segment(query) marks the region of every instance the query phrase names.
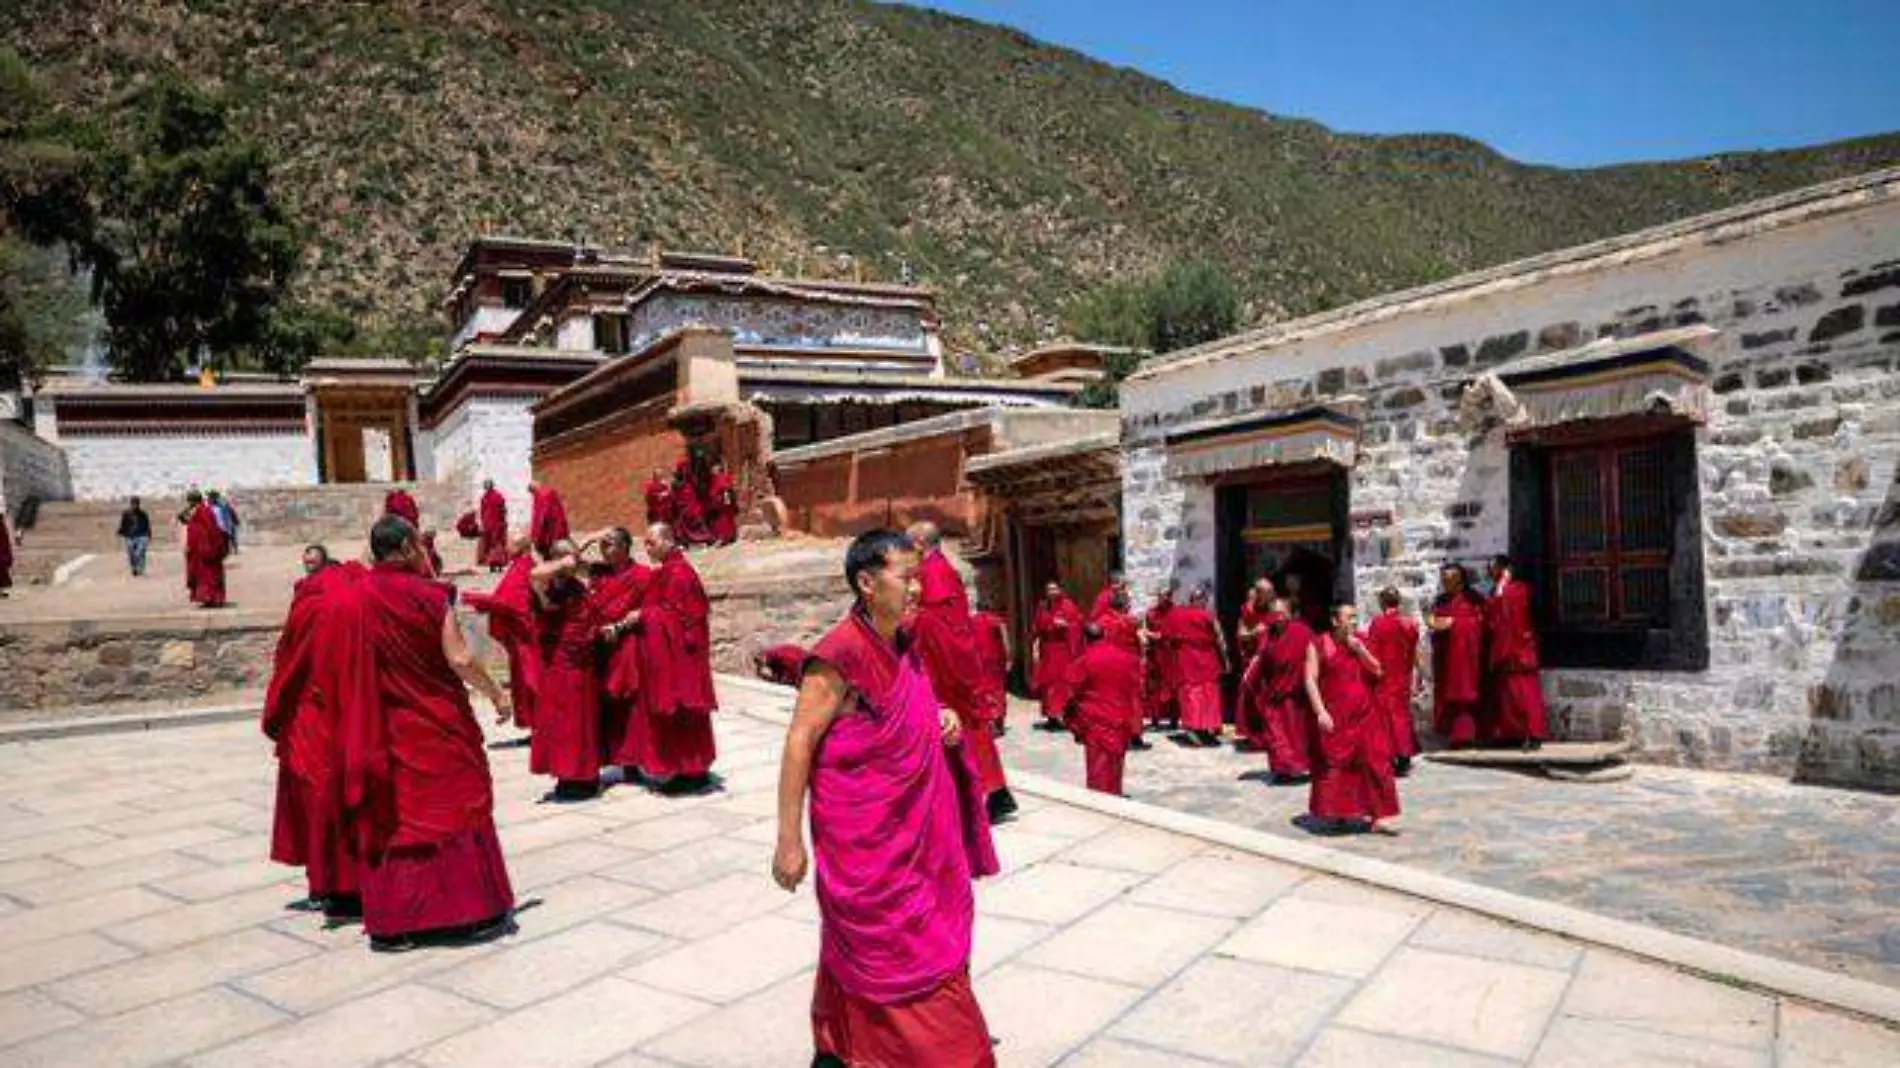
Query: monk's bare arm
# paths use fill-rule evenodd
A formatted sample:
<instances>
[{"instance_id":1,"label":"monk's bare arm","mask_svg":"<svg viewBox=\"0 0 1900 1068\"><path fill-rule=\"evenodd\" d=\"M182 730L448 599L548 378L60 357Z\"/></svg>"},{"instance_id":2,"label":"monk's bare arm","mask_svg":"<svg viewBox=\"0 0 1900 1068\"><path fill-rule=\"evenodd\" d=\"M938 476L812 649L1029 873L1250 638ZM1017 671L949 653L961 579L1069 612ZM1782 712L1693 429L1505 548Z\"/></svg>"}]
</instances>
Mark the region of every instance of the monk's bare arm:
<instances>
[{"instance_id":1,"label":"monk's bare arm","mask_svg":"<svg viewBox=\"0 0 1900 1068\"><path fill-rule=\"evenodd\" d=\"M807 671L802 682L784 746L778 792L778 843L773 865L773 877L785 890L794 890L805 877L808 861L803 838L804 810L816 748L842 708L849 691L841 676L832 668L820 662Z\"/></svg>"},{"instance_id":2,"label":"monk's bare arm","mask_svg":"<svg viewBox=\"0 0 1900 1068\"><path fill-rule=\"evenodd\" d=\"M1309 701L1315 713L1317 721L1323 731L1330 732L1334 727L1334 723L1325 705L1319 684L1320 662L1318 643L1312 643L1307 646L1305 657L1305 686Z\"/></svg>"},{"instance_id":3,"label":"monk's bare arm","mask_svg":"<svg viewBox=\"0 0 1900 1068\"><path fill-rule=\"evenodd\" d=\"M512 710L509 697L493 680L468 647L452 610L445 615L442 633L443 652L449 664L463 682L486 698L496 710L498 718L507 718Z\"/></svg>"},{"instance_id":4,"label":"monk's bare arm","mask_svg":"<svg viewBox=\"0 0 1900 1068\"><path fill-rule=\"evenodd\" d=\"M1349 648L1361 662L1374 680L1382 680L1385 673L1383 666L1359 638L1355 636L1349 639Z\"/></svg>"}]
</instances>

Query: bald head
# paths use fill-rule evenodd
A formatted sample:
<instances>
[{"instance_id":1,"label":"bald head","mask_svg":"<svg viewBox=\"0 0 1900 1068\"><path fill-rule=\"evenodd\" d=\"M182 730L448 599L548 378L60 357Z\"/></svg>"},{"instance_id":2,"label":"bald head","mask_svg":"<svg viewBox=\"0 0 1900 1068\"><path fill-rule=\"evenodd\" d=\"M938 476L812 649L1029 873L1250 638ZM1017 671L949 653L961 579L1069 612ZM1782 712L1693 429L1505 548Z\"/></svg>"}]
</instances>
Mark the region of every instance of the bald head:
<instances>
[{"instance_id":1,"label":"bald head","mask_svg":"<svg viewBox=\"0 0 1900 1068\"><path fill-rule=\"evenodd\" d=\"M676 536L668 523L653 523L647 527L645 542L648 556L657 563L671 554L677 546Z\"/></svg>"},{"instance_id":2,"label":"bald head","mask_svg":"<svg viewBox=\"0 0 1900 1068\"><path fill-rule=\"evenodd\" d=\"M939 547L941 540L941 533L936 524L928 521L919 521L908 528L906 533L913 544L921 551L928 551Z\"/></svg>"}]
</instances>

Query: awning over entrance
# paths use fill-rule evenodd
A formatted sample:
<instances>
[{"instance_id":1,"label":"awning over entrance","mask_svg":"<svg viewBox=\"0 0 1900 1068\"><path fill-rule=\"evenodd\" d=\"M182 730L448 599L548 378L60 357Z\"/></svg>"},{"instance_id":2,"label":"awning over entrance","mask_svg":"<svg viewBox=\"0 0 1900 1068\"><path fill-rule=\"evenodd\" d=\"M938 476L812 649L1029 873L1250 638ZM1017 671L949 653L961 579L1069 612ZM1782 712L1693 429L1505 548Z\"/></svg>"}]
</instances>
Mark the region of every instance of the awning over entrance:
<instances>
[{"instance_id":1,"label":"awning over entrance","mask_svg":"<svg viewBox=\"0 0 1900 1068\"><path fill-rule=\"evenodd\" d=\"M1322 461L1349 468L1355 463L1360 424L1358 398L1344 397L1290 412L1254 413L1180 428L1167 435L1169 473L1175 477L1207 477L1273 465L1285 465Z\"/></svg>"},{"instance_id":2,"label":"awning over entrance","mask_svg":"<svg viewBox=\"0 0 1900 1068\"><path fill-rule=\"evenodd\" d=\"M1078 524L1114 520L1118 513L1122 470L1118 433L1108 433L1019 448L971 458L965 462L965 480L984 494L1007 503L1012 514L1025 523L1048 525Z\"/></svg>"},{"instance_id":3,"label":"awning over entrance","mask_svg":"<svg viewBox=\"0 0 1900 1068\"><path fill-rule=\"evenodd\" d=\"M1489 410L1514 431L1535 430L1572 422L1649 415L1679 416L1697 423L1705 422L1710 405L1709 364L1691 351L1717 335L1718 330L1703 324L1623 338L1606 338L1572 349L1520 359L1503 365L1468 384L1461 406L1468 417Z\"/></svg>"}]
</instances>

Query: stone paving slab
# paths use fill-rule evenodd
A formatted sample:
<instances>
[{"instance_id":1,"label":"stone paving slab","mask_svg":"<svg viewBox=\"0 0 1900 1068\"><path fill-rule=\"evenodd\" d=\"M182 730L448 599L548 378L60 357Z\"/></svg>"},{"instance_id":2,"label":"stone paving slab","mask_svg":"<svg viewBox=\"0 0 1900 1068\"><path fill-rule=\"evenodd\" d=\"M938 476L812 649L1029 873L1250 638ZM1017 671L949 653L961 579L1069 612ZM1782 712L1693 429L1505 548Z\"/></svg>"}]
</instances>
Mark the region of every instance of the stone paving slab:
<instances>
[{"instance_id":1,"label":"stone paving slab","mask_svg":"<svg viewBox=\"0 0 1900 1068\"><path fill-rule=\"evenodd\" d=\"M8 818L60 820L11 839L0 884L0 1065L260 1065L616 1065L625 1068L711 1068L805 1064L809 1057L807 1010L818 936L811 890L785 896L767 874L778 726L735 712L759 702L755 691L727 685L718 741L734 772L720 794L669 800L619 787L587 805L547 805L519 747L493 749L502 840L524 900L519 933L491 946L376 956L355 928L331 929L282 907L300 893L294 876L263 866L274 769L254 726L236 723L0 745L0 805ZM1900 1064L1900 1031L1697 977L1633 958L1059 802L1025 796L1021 817L997 832L1008 867L982 886L973 973L1005 1066L1354 1065L1775 1064L1784 1067ZM58 879L123 873L68 900L48 892Z\"/></svg>"},{"instance_id":2,"label":"stone paving slab","mask_svg":"<svg viewBox=\"0 0 1900 1068\"><path fill-rule=\"evenodd\" d=\"M1306 810L1306 786L1268 786L1263 754L1181 745L1166 734L1151 733L1152 750L1129 753L1125 787L1128 798L1298 841L1311 842L1778 958L1900 988L1900 853L1900 798L1790 783L1766 776L1635 765L1632 779L1614 783L1564 783L1532 773L1422 762L1399 784L1406 831L1396 839L1373 836L1315 838L1293 822ZM1012 701L1012 729L1001 745L1007 766L1080 786L1083 780L1082 751L1067 735L1036 730L1034 705Z\"/></svg>"}]
</instances>

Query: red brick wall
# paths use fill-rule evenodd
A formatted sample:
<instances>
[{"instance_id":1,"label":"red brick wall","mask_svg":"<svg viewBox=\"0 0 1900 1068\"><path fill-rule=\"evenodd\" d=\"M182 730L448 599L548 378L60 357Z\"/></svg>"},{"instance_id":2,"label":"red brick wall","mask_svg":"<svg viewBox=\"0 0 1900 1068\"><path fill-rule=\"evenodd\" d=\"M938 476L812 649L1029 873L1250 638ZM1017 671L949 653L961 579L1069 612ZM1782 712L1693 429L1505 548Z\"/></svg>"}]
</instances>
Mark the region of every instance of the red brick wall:
<instances>
[{"instance_id":1,"label":"red brick wall","mask_svg":"<svg viewBox=\"0 0 1900 1068\"><path fill-rule=\"evenodd\" d=\"M684 437L670 425L667 416L673 401L671 394L637 406L618 416L549 447L537 445L533 464L535 479L561 492L572 526L577 532L612 525L625 525L638 536L644 529L646 518L641 488L654 466L670 472L687 447Z\"/></svg>"},{"instance_id":2,"label":"red brick wall","mask_svg":"<svg viewBox=\"0 0 1900 1068\"><path fill-rule=\"evenodd\" d=\"M901 527L920 520L934 521L947 536L963 537L976 527L977 500L962 482L963 460L991 449L991 430L985 426L896 444L887 449L831 455L778 472L778 489L793 528L821 537L847 536L880 526Z\"/></svg>"}]
</instances>

